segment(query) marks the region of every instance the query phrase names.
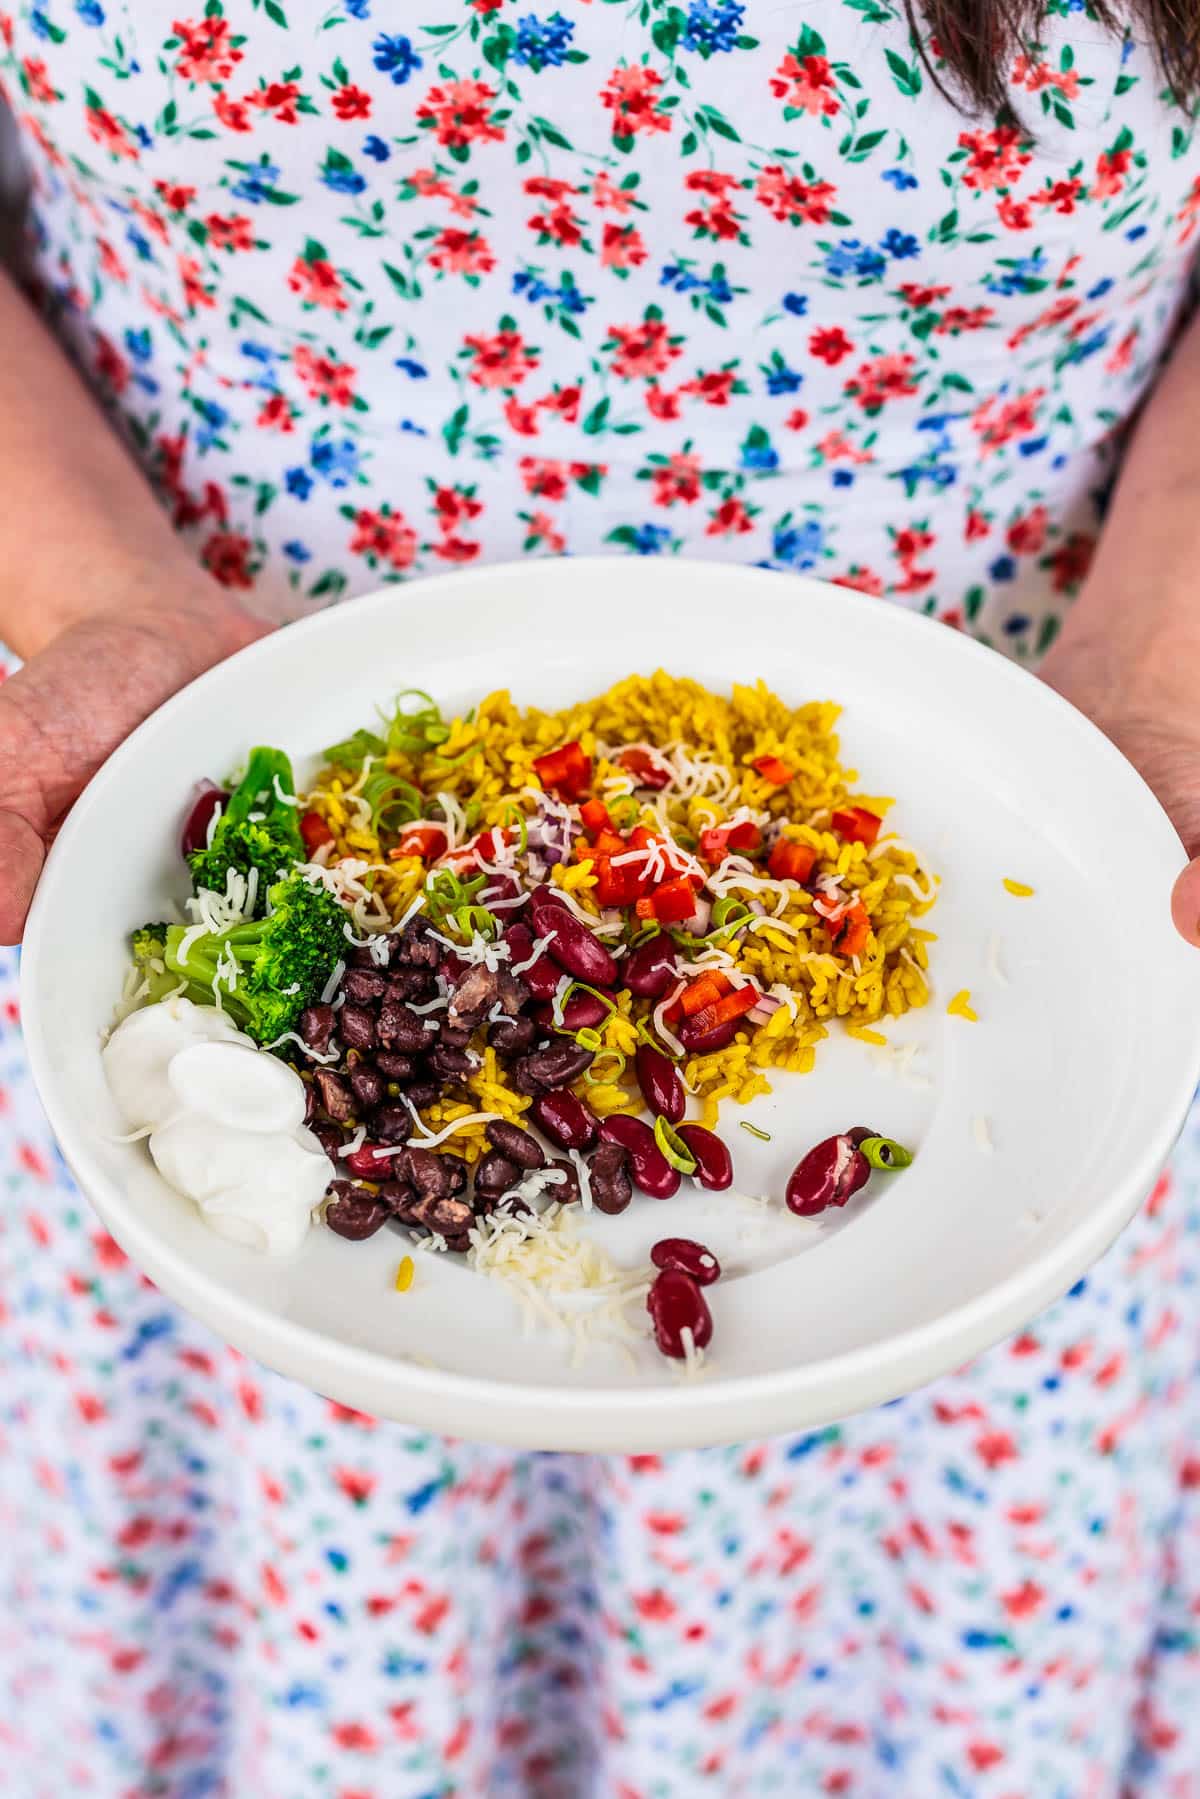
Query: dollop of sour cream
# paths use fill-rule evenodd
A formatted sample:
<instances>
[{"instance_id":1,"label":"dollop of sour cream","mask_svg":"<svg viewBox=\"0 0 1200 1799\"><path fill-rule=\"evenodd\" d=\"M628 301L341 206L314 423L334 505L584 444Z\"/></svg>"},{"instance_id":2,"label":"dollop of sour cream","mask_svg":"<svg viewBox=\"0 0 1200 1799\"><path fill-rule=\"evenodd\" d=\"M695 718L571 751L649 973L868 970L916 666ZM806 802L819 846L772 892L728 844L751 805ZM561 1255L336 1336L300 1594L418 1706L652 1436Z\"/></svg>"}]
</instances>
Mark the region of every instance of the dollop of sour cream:
<instances>
[{"instance_id":1,"label":"dollop of sour cream","mask_svg":"<svg viewBox=\"0 0 1200 1799\"><path fill-rule=\"evenodd\" d=\"M166 1183L195 1202L209 1226L229 1240L274 1254L288 1254L300 1245L325 1192L332 1171L318 1139L304 1127L305 1089L297 1073L234 1027L223 1012L176 997L133 1013L114 1029L102 1053L106 1077L115 1102L133 1130L150 1129L149 1150Z\"/></svg>"}]
</instances>

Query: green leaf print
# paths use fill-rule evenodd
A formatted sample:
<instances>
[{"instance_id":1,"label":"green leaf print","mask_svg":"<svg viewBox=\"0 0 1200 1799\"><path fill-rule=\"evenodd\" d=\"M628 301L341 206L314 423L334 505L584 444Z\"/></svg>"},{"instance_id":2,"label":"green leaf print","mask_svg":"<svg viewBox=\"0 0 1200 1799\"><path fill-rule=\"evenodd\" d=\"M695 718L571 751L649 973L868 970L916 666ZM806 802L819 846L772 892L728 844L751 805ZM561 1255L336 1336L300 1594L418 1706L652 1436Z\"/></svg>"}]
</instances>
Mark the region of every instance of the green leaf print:
<instances>
[{"instance_id":1,"label":"green leaf print","mask_svg":"<svg viewBox=\"0 0 1200 1799\"><path fill-rule=\"evenodd\" d=\"M922 91L922 79L917 63L909 63L896 52L889 48L885 52L885 57L897 88L905 97L914 98Z\"/></svg>"}]
</instances>

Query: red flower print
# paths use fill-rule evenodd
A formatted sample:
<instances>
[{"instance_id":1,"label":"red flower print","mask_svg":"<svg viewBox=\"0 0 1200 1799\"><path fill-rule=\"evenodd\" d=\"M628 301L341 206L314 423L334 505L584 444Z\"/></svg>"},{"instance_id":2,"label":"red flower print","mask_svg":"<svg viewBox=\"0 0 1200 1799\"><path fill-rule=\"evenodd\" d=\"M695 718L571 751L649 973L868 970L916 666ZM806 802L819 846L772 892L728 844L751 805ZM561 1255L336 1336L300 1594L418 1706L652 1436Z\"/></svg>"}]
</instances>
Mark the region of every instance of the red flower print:
<instances>
[{"instance_id":1,"label":"red flower print","mask_svg":"<svg viewBox=\"0 0 1200 1799\"><path fill-rule=\"evenodd\" d=\"M667 324L661 317L647 316L639 325L609 325L609 347L616 348L611 371L623 379L643 378L664 372L672 361L680 354L679 346L670 342Z\"/></svg>"},{"instance_id":2,"label":"red flower print","mask_svg":"<svg viewBox=\"0 0 1200 1799\"><path fill-rule=\"evenodd\" d=\"M182 46L176 61L176 73L186 81L214 83L228 79L243 56L238 39L232 38L230 22L219 16L208 16L198 21L174 21L172 28L173 36L180 39Z\"/></svg>"},{"instance_id":3,"label":"red flower print","mask_svg":"<svg viewBox=\"0 0 1200 1799\"><path fill-rule=\"evenodd\" d=\"M338 119L347 120L370 117L372 102L370 94L353 84L347 84L333 94L331 104Z\"/></svg>"},{"instance_id":4,"label":"red flower print","mask_svg":"<svg viewBox=\"0 0 1200 1799\"><path fill-rule=\"evenodd\" d=\"M357 1505L364 1505L370 1498L377 1484L377 1477L370 1473L341 1467L334 1470L334 1481L343 1495Z\"/></svg>"},{"instance_id":5,"label":"red flower print","mask_svg":"<svg viewBox=\"0 0 1200 1799\"><path fill-rule=\"evenodd\" d=\"M348 303L342 289L341 279L336 269L323 256L314 256L310 259L297 257L288 278L288 288L301 296L302 304L322 307L332 311L344 311L348 309Z\"/></svg>"},{"instance_id":6,"label":"red flower print","mask_svg":"<svg viewBox=\"0 0 1200 1799\"><path fill-rule=\"evenodd\" d=\"M1084 191L1084 184L1077 178L1054 180L1047 179L1046 187L1030 196L1033 203L1052 207L1054 211L1064 215L1074 214L1076 201Z\"/></svg>"},{"instance_id":7,"label":"red flower print","mask_svg":"<svg viewBox=\"0 0 1200 1799\"><path fill-rule=\"evenodd\" d=\"M488 273L495 265L495 258L486 240L476 231L465 231L457 227L447 227L440 232L429 255L430 266L447 273L474 275Z\"/></svg>"},{"instance_id":8,"label":"red flower print","mask_svg":"<svg viewBox=\"0 0 1200 1799\"><path fill-rule=\"evenodd\" d=\"M785 55L770 82L772 93L789 108L806 112L811 116L833 116L839 111L839 102L835 93L833 71L827 59L819 55L811 55L800 58L792 51Z\"/></svg>"},{"instance_id":9,"label":"red flower print","mask_svg":"<svg viewBox=\"0 0 1200 1799\"><path fill-rule=\"evenodd\" d=\"M128 281L128 270L113 246L104 238L97 238L97 245L99 253L100 266L104 274L122 284Z\"/></svg>"},{"instance_id":10,"label":"red flower print","mask_svg":"<svg viewBox=\"0 0 1200 1799\"><path fill-rule=\"evenodd\" d=\"M562 389L556 388L537 404L555 413L569 423L574 423L578 421L582 398L582 389L578 386L571 386Z\"/></svg>"},{"instance_id":11,"label":"red flower print","mask_svg":"<svg viewBox=\"0 0 1200 1799\"><path fill-rule=\"evenodd\" d=\"M568 490L568 465L564 462L526 456L521 458L519 466L525 490L531 495L552 502L560 501L566 497Z\"/></svg>"},{"instance_id":12,"label":"red flower print","mask_svg":"<svg viewBox=\"0 0 1200 1799\"><path fill-rule=\"evenodd\" d=\"M934 545L935 539L931 533L920 527L905 528L893 533L893 549L898 559L903 562L910 561Z\"/></svg>"},{"instance_id":13,"label":"red flower print","mask_svg":"<svg viewBox=\"0 0 1200 1799\"><path fill-rule=\"evenodd\" d=\"M797 408L788 414L784 422L787 429L795 431L803 429L809 423L809 414L803 408Z\"/></svg>"},{"instance_id":14,"label":"red flower print","mask_svg":"<svg viewBox=\"0 0 1200 1799\"><path fill-rule=\"evenodd\" d=\"M598 209L610 209L622 214L630 210L634 202L634 195L625 189L617 186L611 179L603 169L594 178L591 188L591 200Z\"/></svg>"},{"instance_id":15,"label":"red flower print","mask_svg":"<svg viewBox=\"0 0 1200 1799\"><path fill-rule=\"evenodd\" d=\"M253 575L249 563L252 547L250 540L242 534L228 531L216 531L206 540L201 552L201 562L221 585L232 588L247 589L253 587Z\"/></svg>"},{"instance_id":16,"label":"red flower print","mask_svg":"<svg viewBox=\"0 0 1200 1799\"><path fill-rule=\"evenodd\" d=\"M541 547L553 554L561 554L566 548L566 539L558 529L552 516L544 511L536 511L520 515L528 526L524 546L527 552Z\"/></svg>"},{"instance_id":17,"label":"red flower print","mask_svg":"<svg viewBox=\"0 0 1200 1799\"><path fill-rule=\"evenodd\" d=\"M735 536L750 533L753 529L753 518L741 500L734 496L723 501L713 512L705 529L705 536Z\"/></svg>"},{"instance_id":18,"label":"red flower print","mask_svg":"<svg viewBox=\"0 0 1200 1799\"><path fill-rule=\"evenodd\" d=\"M982 1774L1005 1759L1003 1750L996 1745L980 1741L976 1741L967 1745L967 1754L973 1769Z\"/></svg>"},{"instance_id":19,"label":"red flower print","mask_svg":"<svg viewBox=\"0 0 1200 1799\"><path fill-rule=\"evenodd\" d=\"M990 534L991 526L990 519L985 515L971 508L967 515L964 534L966 542L985 538Z\"/></svg>"},{"instance_id":20,"label":"red flower print","mask_svg":"<svg viewBox=\"0 0 1200 1799\"><path fill-rule=\"evenodd\" d=\"M469 491L451 486L444 486L437 489L434 496L434 508L437 518L439 531L448 532L477 517L483 512L483 505Z\"/></svg>"},{"instance_id":21,"label":"red flower print","mask_svg":"<svg viewBox=\"0 0 1200 1799\"><path fill-rule=\"evenodd\" d=\"M354 532L349 545L351 553L364 555L372 567L381 562L397 570L406 570L414 562L417 550L417 537L402 513L393 513L386 505L377 512L364 508L354 514Z\"/></svg>"},{"instance_id":22,"label":"red flower print","mask_svg":"<svg viewBox=\"0 0 1200 1799\"><path fill-rule=\"evenodd\" d=\"M160 180L156 180L154 185L156 191L162 199L168 210L178 213L183 212L195 197L197 191L194 187Z\"/></svg>"},{"instance_id":23,"label":"red flower print","mask_svg":"<svg viewBox=\"0 0 1200 1799\"><path fill-rule=\"evenodd\" d=\"M1014 86L1034 94L1052 86L1066 99L1077 99L1079 91L1079 76L1075 69L1056 71L1046 62L1021 54L1017 59L1012 71L1011 80Z\"/></svg>"},{"instance_id":24,"label":"red flower print","mask_svg":"<svg viewBox=\"0 0 1200 1799\"><path fill-rule=\"evenodd\" d=\"M754 197L778 220L798 224L802 223L823 224L829 221L832 204L836 201L836 188L827 181L805 182L779 165L769 165L759 172Z\"/></svg>"},{"instance_id":25,"label":"red flower print","mask_svg":"<svg viewBox=\"0 0 1200 1799\"><path fill-rule=\"evenodd\" d=\"M1117 195L1123 190L1125 177L1131 167L1132 153L1129 149L1114 149L1097 156L1095 178L1090 192L1092 198L1108 198Z\"/></svg>"},{"instance_id":26,"label":"red flower print","mask_svg":"<svg viewBox=\"0 0 1200 1799\"><path fill-rule=\"evenodd\" d=\"M734 208L729 190L737 188L736 177L716 171L693 171L685 180L685 190L706 196L710 203L697 206L685 214L685 222L693 227L696 236L711 238L716 241L734 241L741 238L741 217Z\"/></svg>"},{"instance_id":27,"label":"red flower print","mask_svg":"<svg viewBox=\"0 0 1200 1799\"><path fill-rule=\"evenodd\" d=\"M945 311L934 328L935 335L949 335L956 336L963 332L981 329L989 323L994 316L994 309L988 306L978 306L973 308L951 307Z\"/></svg>"},{"instance_id":28,"label":"red flower print","mask_svg":"<svg viewBox=\"0 0 1200 1799\"><path fill-rule=\"evenodd\" d=\"M665 132L671 129L671 120L657 105L662 78L656 71L641 66L619 67L612 71L607 84L600 93L601 104L612 111L612 133L615 138L628 138L640 132Z\"/></svg>"},{"instance_id":29,"label":"red flower print","mask_svg":"<svg viewBox=\"0 0 1200 1799\"><path fill-rule=\"evenodd\" d=\"M974 1444L975 1452L987 1468L993 1469L1018 1458L1018 1449L1013 1437L1006 1431L995 1429L982 1432Z\"/></svg>"},{"instance_id":30,"label":"red flower print","mask_svg":"<svg viewBox=\"0 0 1200 1799\"><path fill-rule=\"evenodd\" d=\"M104 109L88 107L85 115L88 132L95 142L115 157L138 161L141 152L129 136L125 126Z\"/></svg>"},{"instance_id":31,"label":"red flower print","mask_svg":"<svg viewBox=\"0 0 1200 1799\"><path fill-rule=\"evenodd\" d=\"M1191 190L1179 209L1177 216L1181 229L1177 241L1181 244L1186 243L1196 231L1197 216L1200 211L1200 175L1194 178Z\"/></svg>"},{"instance_id":32,"label":"red flower print","mask_svg":"<svg viewBox=\"0 0 1200 1799\"><path fill-rule=\"evenodd\" d=\"M456 79L432 87L417 112L418 124L433 127L439 144L451 149L462 149L474 142L503 140L504 128L492 123L489 104L496 99L495 90L489 84L470 79Z\"/></svg>"},{"instance_id":33,"label":"red flower print","mask_svg":"<svg viewBox=\"0 0 1200 1799\"><path fill-rule=\"evenodd\" d=\"M475 560L480 554L482 546L479 542L469 541L457 536L442 538L433 548L433 554L441 560L453 563L465 563Z\"/></svg>"},{"instance_id":34,"label":"red flower print","mask_svg":"<svg viewBox=\"0 0 1200 1799\"><path fill-rule=\"evenodd\" d=\"M678 502L690 505L700 498L701 490L701 459L693 453L685 451L672 454L665 467L655 467L652 474L652 502L658 506L669 507Z\"/></svg>"},{"instance_id":35,"label":"red flower print","mask_svg":"<svg viewBox=\"0 0 1200 1799\"><path fill-rule=\"evenodd\" d=\"M1031 229L1033 222L1033 214L1029 201L1017 201L1006 195L997 204L997 212L1001 222L1006 229L1020 231Z\"/></svg>"},{"instance_id":36,"label":"red flower print","mask_svg":"<svg viewBox=\"0 0 1200 1799\"><path fill-rule=\"evenodd\" d=\"M949 294L951 290L949 286L937 286L908 283L903 283L899 291L908 305L919 310L926 308Z\"/></svg>"},{"instance_id":37,"label":"red flower print","mask_svg":"<svg viewBox=\"0 0 1200 1799\"><path fill-rule=\"evenodd\" d=\"M1049 557L1049 565L1053 573L1053 586L1057 593L1075 593L1089 570L1095 546L1094 539L1082 533L1072 533L1062 544L1056 547Z\"/></svg>"},{"instance_id":38,"label":"red flower print","mask_svg":"<svg viewBox=\"0 0 1200 1799\"><path fill-rule=\"evenodd\" d=\"M284 434L289 434L295 429L292 410L285 396L280 393L276 393L269 396L261 408L255 421L258 426L265 429L275 429Z\"/></svg>"},{"instance_id":39,"label":"red flower print","mask_svg":"<svg viewBox=\"0 0 1200 1799\"><path fill-rule=\"evenodd\" d=\"M223 91L217 93L213 99L214 112L222 124L232 131L244 133L249 133L253 128L247 102L231 100Z\"/></svg>"},{"instance_id":40,"label":"red flower print","mask_svg":"<svg viewBox=\"0 0 1200 1799\"><path fill-rule=\"evenodd\" d=\"M1005 1611L1011 1619L1022 1619L1034 1615L1044 1604L1046 1597L1045 1591L1031 1580L1026 1579L1016 1588L1000 1595Z\"/></svg>"},{"instance_id":41,"label":"red flower print","mask_svg":"<svg viewBox=\"0 0 1200 1799\"><path fill-rule=\"evenodd\" d=\"M1023 516L1019 515L1010 525L1006 534L1007 547L1015 554L1030 554L1040 552L1045 545L1048 523L1048 513L1045 505L1035 505Z\"/></svg>"},{"instance_id":42,"label":"red flower print","mask_svg":"<svg viewBox=\"0 0 1200 1799\"><path fill-rule=\"evenodd\" d=\"M978 192L1008 187L1020 178L1021 172L1031 159L1032 151L1027 147L1020 130L1014 126L1004 125L989 131L981 130L960 132L958 146L969 151L962 179L964 186Z\"/></svg>"},{"instance_id":43,"label":"red flower print","mask_svg":"<svg viewBox=\"0 0 1200 1799\"><path fill-rule=\"evenodd\" d=\"M514 434L526 437L536 437L541 432L536 406L523 404L514 395L510 395L505 401L503 409L506 423Z\"/></svg>"},{"instance_id":44,"label":"red flower print","mask_svg":"<svg viewBox=\"0 0 1200 1799\"><path fill-rule=\"evenodd\" d=\"M31 100L46 103L52 103L62 99L62 95L54 87L48 76L47 66L44 60L40 58L25 57L22 62L22 84Z\"/></svg>"},{"instance_id":45,"label":"red flower print","mask_svg":"<svg viewBox=\"0 0 1200 1799\"><path fill-rule=\"evenodd\" d=\"M1137 326L1133 326L1121 338L1104 364L1105 372L1112 375L1121 372L1131 366L1133 349L1137 341L1139 331Z\"/></svg>"},{"instance_id":46,"label":"red flower print","mask_svg":"<svg viewBox=\"0 0 1200 1799\"><path fill-rule=\"evenodd\" d=\"M600 254L601 265L621 272L639 266L646 261L647 251L640 233L632 223L622 225L609 221L604 223Z\"/></svg>"},{"instance_id":47,"label":"red flower print","mask_svg":"<svg viewBox=\"0 0 1200 1799\"><path fill-rule=\"evenodd\" d=\"M379 1740L366 1725L355 1722L350 1722L332 1726L331 1735L339 1748L349 1751L357 1751L374 1754L380 1747Z\"/></svg>"},{"instance_id":48,"label":"red flower print","mask_svg":"<svg viewBox=\"0 0 1200 1799\"><path fill-rule=\"evenodd\" d=\"M700 373L696 378L681 385L680 392L696 396L710 406L726 406L736 389L736 375L734 369L721 369L714 371Z\"/></svg>"},{"instance_id":49,"label":"red flower print","mask_svg":"<svg viewBox=\"0 0 1200 1799\"><path fill-rule=\"evenodd\" d=\"M847 337L841 326L814 330L809 339L808 346L810 354L831 366L835 366L854 350L854 345L851 339Z\"/></svg>"},{"instance_id":50,"label":"red flower print","mask_svg":"<svg viewBox=\"0 0 1200 1799\"><path fill-rule=\"evenodd\" d=\"M485 16L500 10L505 0L469 0L469 4L476 13Z\"/></svg>"},{"instance_id":51,"label":"red flower print","mask_svg":"<svg viewBox=\"0 0 1200 1799\"><path fill-rule=\"evenodd\" d=\"M180 278L182 283L185 302L190 312L198 310L215 308L216 302L213 292L204 286L204 271L199 261L191 257L180 257L178 264Z\"/></svg>"},{"instance_id":52,"label":"red flower print","mask_svg":"<svg viewBox=\"0 0 1200 1799\"><path fill-rule=\"evenodd\" d=\"M1038 408L1046 390L1038 388L1006 402L990 396L972 415L972 428L981 438L981 453L985 456L1016 438L1031 433L1035 425Z\"/></svg>"},{"instance_id":53,"label":"red flower print","mask_svg":"<svg viewBox=\"0 0 1200 1799\"><path fill-rule=\"evenodd\" d=\"M248 216L236 215L227 218L217 214L212 214L205 220L211 247L215 250L249 251L254 249L253 223Z\"/></svg>"},{"instance_id":54,"label":"red flower print","mask_svg":"<svg viewBox=\"0 0 1200 1799\"><path fill-rule=\"evenodd\" d=\"M518 386L539 363L539 354L525 347L521 333L510 326L505 326L492 336L468 335L464 340L467 348L474 353L469 376L476 385L486 389L510 389Z\"/></svg>"},{"instance_id":55,"label":"red flower print","mask_svg":"<svg viewBox=\"0 0 1200 1799\"><path fill-rule=\"evenodd\" d=\"M294 81L276 81L264 85L245 96L246 104L256 106L273 114L277 122L291 124L298 123L299 114L297 103L301 98L301 90Z\"/></svg>"},{"instance_id":56,"label":"red flower print","mask_svg":"<svg viewBox=\"0 0 1200 1799\"><path fill-rule=\"evenodd\" d=\"M833 584L856 590L877 597L882 596L885 589L883 578L867 567L854 564L847 573L833 577Z\"/></svg>"},{"instance_id":57,"label":"red flower print","mask_svg":"<svg viewBox=\"0 0 1200 1799\"><path fill-rule=\"evenodd\" d=\"M841 431L829 431L816 447L819 454L826 462L848 460L856 464L867 464L873 460L871 452L862 450L847 440Z\"/></svg>"},{"instance_id":58,"label":"red flower print","mask_svg":"<svg viewBox=\"0 0 1200 1799\"><path fill-rule=\"evenodd\" d=\"M293 352L291 364L310 396L323 402L344 407L352 405L355 398L353 384L357 371L354 366L336 362L331 356L318 355L307 345L299 344Z\"/></svg>"},{"instance_id":59,"label":"red flower print","mask_svg":"<svg viewBox=\"0 0 1200 1799\"><path fill-rule=\"evenodd\" d=\"M670 1596L661 1589L656 1588L647 1593L633 1595L633 1603L640 1617L648 1621L659 1622L675 1617L676 1607Z\"/></svg>"},{"instance_id":60,"label":"red flower print","mask_svg":"<svg viewBox=\"0 0 1200 1799\"><path fill-rule=\"evenodd\" d=\"M845 382L844 391L853 398L869 416L875 415L891 400L914 395L917 391L916 385L910 378L917 361L911 354L887 354L861 364L855 375Z\"/></svg>"}]
</instances>

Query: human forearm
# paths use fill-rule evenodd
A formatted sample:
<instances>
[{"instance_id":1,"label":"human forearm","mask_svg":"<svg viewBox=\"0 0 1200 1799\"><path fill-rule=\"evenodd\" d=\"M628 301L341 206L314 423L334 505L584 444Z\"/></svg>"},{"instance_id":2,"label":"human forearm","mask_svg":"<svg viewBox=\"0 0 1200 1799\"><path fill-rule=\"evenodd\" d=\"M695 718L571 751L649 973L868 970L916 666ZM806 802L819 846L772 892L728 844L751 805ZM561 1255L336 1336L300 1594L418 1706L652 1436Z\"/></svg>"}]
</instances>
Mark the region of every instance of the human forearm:
<instances>
[{"instance_id":1,"label":"human forearm","mask_svg":"<svg viewBox=\"0 0 1200 1799\"><path fill-rule=\"evenodd\" d=\"M252 631L240 608L218 589L180 543L135 462L54 339L4 273L0 274L0 638L28 659L76 622L102 614L169 616L186 637L195 629L198 668L239 646ZM200 657L201 641L212 643L212 654Z\"/></svg>"}]
</instances>

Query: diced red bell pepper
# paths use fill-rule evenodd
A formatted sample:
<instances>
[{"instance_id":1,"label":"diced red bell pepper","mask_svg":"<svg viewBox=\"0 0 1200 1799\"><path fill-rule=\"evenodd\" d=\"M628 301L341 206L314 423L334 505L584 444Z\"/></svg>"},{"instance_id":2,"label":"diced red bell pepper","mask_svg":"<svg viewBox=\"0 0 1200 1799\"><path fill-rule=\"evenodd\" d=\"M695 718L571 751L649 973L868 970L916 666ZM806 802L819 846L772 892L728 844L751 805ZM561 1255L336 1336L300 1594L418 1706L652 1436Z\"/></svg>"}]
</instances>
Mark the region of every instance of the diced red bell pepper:
<instances>
[{"instance_id":1,"label":"diced red bell pepper","mask_svg":"<svg viewBox=\"0 0 1200 1799\"><path fill-rule=\"evenodd\" d=\"M727 977L718 971L710 971L685 987L678 1001L678 1010L685 1016L691 1016L708 1005L717 1003L730 989L731 984Z\"/></svg>"},{"instance_id":2,"label":"diced red bell pepper","mask_svg":"<svg viewBox=\"0 0 1200 1799\"><path fill-rule=\"evenodd\" d=\"M644 849L663 842L661 834L656 833L646 826L638 824L630 833L628 839L628 846L632 849Z\"/></svg>"},{"instance_id":3,"label":"diced red bell pepper","mask_svg":"<svg viewBox=\"0 0 1200 1799\"><path fill-rule=\"evenodd\" d=\"M418 824L406 828L395 847L389 853L389 859L394 860L407 857L418 857L425 861L435 860L444 855L448 846L448 834L442 827L435 824Z\"/></svg>"},{"instance_id":4,"label":"diced red bell pepper","mask_svg":"<svg viewBox=\"0 0 1200 1799\"><path fill-rule=\"evenodd\" d=\"M816 852L809 845L793 840L780 838L775 844L768 861L768 872L777 879L791 879L803 885L810 879L817 860Z\"/></svg>"},{"instance_id":5,"label":"diced red bell pepper","mask_svg":"<svg viewBox=\"0 0 1200 1799\"><path fill-rule=\"evenodd\" d=\"M666 787L672 778L671 771L644 749L638 746L631 746L622 750L617 757L617 763L633 776L638 786L654 791L659 791Z\"/></svg>"},{"instance_id":6,"label":"diced red bell pepper","mask_svg":"<svg viewBox=\"0 0 1200 1799\"><path fill-rule=\"evenodd\" d=\"M636 916L646 922L656 921L657 917L652 896L647 896L638 897L635 903Z\"/></svg>"},{"instance_id":7,"label":"diced red bell pepper","mask_svg":"<svg viewBox=\"0 0 1200 1799\"><path fill-rule=\"evenodd\" d=\"M637 896L636 870L633 865L614 866L606 856L595 859L594 868L596 881L592 891L597 903L605 908L626 906L633 903Z\"/></svg>"},{"instance_id":8,"label":"diced red bell pepper","mask_svg":"<svg viewBox=\"0 0 1200 1799\"><path fill-rule=\"evenodd\" d=\"M543 788L569 800L577 800L587 789L591 781L593 760L584 753L580 744L575 740L534 759L533 765Z\"/></svg>"},{"instance_id":9,"label":"diced red bell pepper","mask_svg":"<svg viewBox=\"0 0 1200 1799\"><path fill-rule=\"evenodd\" d=\"M842 916L834 930L833 941L840 954L847 957L861 956L866 947L871 928L869 917L861 902L855 901Z\"/></svg>"},{"instance_id":10,"label":"diced red bell pepper","mask_svg":"<svg viewBox=\"0 0 1200 1799\"><path fill-rule=\"evenodd\" d=\"M653 909L652 916L661 924L680 923L692 916L696 909L696 894L692 881L685 877L676 877L659 885L649 897Z\"/></svg>"},{"instance_id":11,"label":"diced red bell pepper","mask_svg":"<svg viewBox=\"0 0 1200 1799\"><path fill-rule=\"evenodd\" d=\"M847 842L856 842L869 847L876 841L882 824L882 819L865 808L855 806L834 811L831 822L833 831Z\"/></svg>"},{"instance_id":12,"label":"diced red bell pepper","mask_svg":"<svg viewBox=\"0 0 1200 1799\"><path fill-rule=\"evenodd\" d=\"M773 755L763 755L753 760L752 765L756 771L772 784L778 786L787 785L794 777L795 772L779 758Z\"/></svg>"},{"instance_id":13,"label":"diced red bell pepper","mask_svg":"<svg viewBox=\"0 0 1200 1799\"><path fill-rule=\"evenodd\" d=\"M761 997L754 985L747 985L729 993L691 1015L692 1032L697 1036L705 1036L723 1025L737 1020L755 1007Z\"/></svg>"},{"instance_id":14,"label":"diced red bell pepper","mask_svg":"<svg viewBox=\"0 0 1200 1799\"><path fill-rule=\"evenodd\" d=\"M628 846L623 838L616 832L610 829L602 831L597 835L592 846L597 858L619 856L627 852Z\"/></svg>"},{"instance_id":15,"label":"diced red bell pepper","mask_svg":"<svg viewBox=\"0 0 1200 1799\"><path fill-rule=\"evenodd\" d=\"M742 820L732 826L726 825L714 826L702 832L699 841L699 853L705 860L715 863L720 862L729 853L753 853L761 846L762 834L757 824L750 820Z\"/></svg>"},{"instance_id":16,"label":"diced red bell pepper","mask_svg":"<svg viewBox=\"0 0 1200 1799\"><path fill-rule=\"evenodd\" d=\"M299 821L299 829L306 848L311 858L320 848L336 843L335 834L322 816L312 810L303 814Z\"/></svg>"},{"instance_id":17,"label":"diced red bell pepper","mask_svg":"<svg viewBox=\"0 0 1200 1799\"><path fill-rule=\"evenodd\" d=\"M585 830L594 837L603 832L612 832L614 828L612 819L605 804L597 799L591 799L580 806L580 819Z\"/></svg>"}]
</instances>

